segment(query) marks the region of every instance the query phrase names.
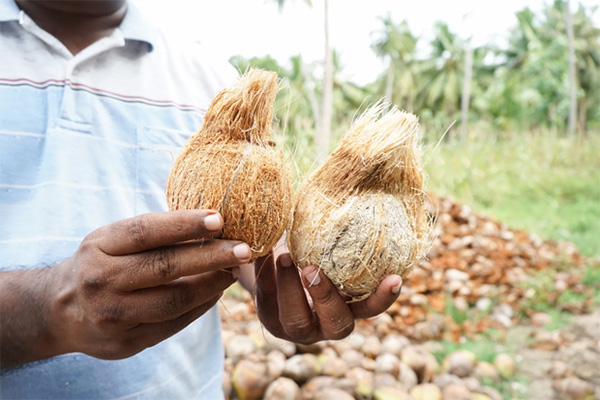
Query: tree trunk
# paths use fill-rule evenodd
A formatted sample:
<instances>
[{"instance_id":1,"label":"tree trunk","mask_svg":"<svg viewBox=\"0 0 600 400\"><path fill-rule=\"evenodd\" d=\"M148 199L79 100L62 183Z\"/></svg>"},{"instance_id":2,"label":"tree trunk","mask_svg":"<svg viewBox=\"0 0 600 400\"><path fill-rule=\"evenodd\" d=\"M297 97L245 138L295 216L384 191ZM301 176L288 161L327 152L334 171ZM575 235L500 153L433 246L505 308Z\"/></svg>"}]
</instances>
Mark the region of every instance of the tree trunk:
<instances>
[{"instance_id":1,"label":"tree trunk","mask_svg":"<svg viewBox=\"0 0 600 400\"><path fill-rule=\"evenodd\" d=\"M465 54L465 60L463 76L463 80L461 100L461 120L460 139L464 141L466 139L468 131L468 119L470 100L471 83L473 68L473 49L469 40Z\"/></svg>"},{"instance_id":2,"label":"tree trunk","mask_svg":"<svg viewBox=\"0 0 600 400\"><path fill-rule=\"evenodd\" d=\"M322 89L321 110L316 130L315 143L315 150L316 162L321 163L329 153L332 110L333 78L333 55L329 40L329 8L328 0L324 0L324 20L325 42L324 76L323 75Z\"/></svg>"},{"instance_id":3,"label":"tree trunk","mask_svg":"<svg viewBox=\"0 0 600 400\"><path fill-rule=\"evenodd\" d=\"M569 105L568 128L568 133L572 135L575 133L575 127L577 115L576 83L574 40L573 26L570 5L570 1L567 0L565 14L566 18L568 45L568 54L569 76Z\"/></svg>"}]
</instances>

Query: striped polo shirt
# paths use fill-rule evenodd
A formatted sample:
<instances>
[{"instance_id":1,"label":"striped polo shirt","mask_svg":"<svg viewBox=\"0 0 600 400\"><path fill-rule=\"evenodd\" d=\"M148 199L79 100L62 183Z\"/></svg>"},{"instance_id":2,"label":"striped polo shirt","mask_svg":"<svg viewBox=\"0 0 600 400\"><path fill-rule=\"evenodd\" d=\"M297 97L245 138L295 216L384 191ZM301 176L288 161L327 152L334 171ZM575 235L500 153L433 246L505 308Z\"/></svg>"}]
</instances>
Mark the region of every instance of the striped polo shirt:
<instances>
[{"instance_id":1,"label":"striped polo shirt","mask_svg":"<svg viewBox=\"0 0 600 400\"><path fill-rule=\"evenodd\" d=\"M121 219L145 213L166 210L165 185L173 160L189 136L197 130L212 97L235 79L235 70L226 62L216 62L197 43L171 40L147 22L131 4L121 25L111 34L73 56L63 44L38 26L10 0L0 1L0 271L52 266L72 256L84 236L99 227ZM104 398L199 398L212 400L220 398L223 357L218 314L214 308L201 318L171 338L128 359L112 361L100 360L81 354L67 354L4 372L0 378L0 398L75 398L79 399Z\"/></svg>"}]
</instances>

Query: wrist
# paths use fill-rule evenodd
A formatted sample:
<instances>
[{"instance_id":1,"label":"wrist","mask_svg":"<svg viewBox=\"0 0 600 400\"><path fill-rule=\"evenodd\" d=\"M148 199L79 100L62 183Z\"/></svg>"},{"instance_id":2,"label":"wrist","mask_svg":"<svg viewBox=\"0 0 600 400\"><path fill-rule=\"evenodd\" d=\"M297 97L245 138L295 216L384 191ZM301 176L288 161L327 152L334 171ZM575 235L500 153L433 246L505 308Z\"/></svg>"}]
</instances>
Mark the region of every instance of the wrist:
<instances>
[{"instance_id":1,"label":"wrist","mask_svg":"<svg viewBox=\"0 0 600 400\"><path fill-rule=\"evenodd\" d=\"M45 358L77 351L73 339L69 333L69 328L74 324L70 318L72 314L72 306L75 293L73 289L72 280L68 277L73 277L76 271L72 266L72 259L68 259L62 263L48 269L48 276L45 277L44 283L44 287L40 288L40 293L43 293L44 304L43 308L46 314L44 334L45 342L43 348L38 350L46 353Z\"/></svg>"},{"instance_id":2,"label":"wrist","mask_svg":"<svg viewBox=\"0 0 600 400\"><path fill-rule=\"evenodd\" d=\"M51 357L62 353L61 347L54 328L60 325L60 321L54 320L57 313L53 312L57 285L57 267L39 269L4 272L1 279L0 290L0 362L1 368L8 368Z\"/></svg>"}]
</instances>

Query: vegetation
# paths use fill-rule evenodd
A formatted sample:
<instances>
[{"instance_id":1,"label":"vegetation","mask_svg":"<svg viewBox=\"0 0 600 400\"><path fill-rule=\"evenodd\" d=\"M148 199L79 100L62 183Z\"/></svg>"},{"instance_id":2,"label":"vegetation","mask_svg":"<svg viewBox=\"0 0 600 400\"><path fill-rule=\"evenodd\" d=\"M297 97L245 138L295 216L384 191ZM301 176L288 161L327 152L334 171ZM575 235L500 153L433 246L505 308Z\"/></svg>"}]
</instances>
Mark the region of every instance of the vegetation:
<instances>
[{"instance_id":1,"label":"vegetation","mask_svg":"<svg viewBox=\"0 0 600 400\"><path fill-rule=\"evenodd\" d=\"M463 142L448 142L435 149L431 144L425 151L425 166L429 176L429 187L439 195L452 196L484 213L491 215L511 227L517 229L525 229L546 239L575 242L584 254L593 255L600 254L598 239L600 235L600 138L596 135L571 139L549 131L543 131L536 134L505 133L503 137L493 134L480 133L476 139Z\"/></svg>"},{"instance_id":2,"label":"vegetation","mask_svg":"<svg viewBox=\"0 0 600 400\"><path fill-rule=\"evenodd\" d=\"M395 22L389 17L382 18L380 31L374 32L373 51L387 62L387 67L374 82L362 86L340 79L342 67L338 54L333 50L333 82L331 130L331 148L348 128L352 120L370 104L385 96L398 106L420 116L426 144L426 169L429 176L429 188L438 195L452 196L482 212L490 214L512 227L529 230L545 238L572 241L587 255L599 255L600 219L600 107L600 28L593 25L592 16L597 10L581 7L571 15L573 27L573 49L575 56L577 114L576 135L567 135L569 112L569 41L567 35L566 0L556 0L538 14L526 7L515 15L515 24L506 34L506 45L499 47L492 44L471 48L468 40L457 35L443 22L435 23L435 38L428 44L412 33L406 21ZM322 77L318 72L324 70L319 63L307 63L299 56L294 57L284 66L268 56L247 60L236 56L231 60L242 71L250 65L277 71L282 80L281 90L276 102L277 130L294 160L300 175L314 168L315 128L323 106ZM472 77L466 104L466 126L452 123L461 120L461 98L464 94L464 76ZM466 59L472 50L472 74L465 74Z\"/></svg>"}]
</instances>

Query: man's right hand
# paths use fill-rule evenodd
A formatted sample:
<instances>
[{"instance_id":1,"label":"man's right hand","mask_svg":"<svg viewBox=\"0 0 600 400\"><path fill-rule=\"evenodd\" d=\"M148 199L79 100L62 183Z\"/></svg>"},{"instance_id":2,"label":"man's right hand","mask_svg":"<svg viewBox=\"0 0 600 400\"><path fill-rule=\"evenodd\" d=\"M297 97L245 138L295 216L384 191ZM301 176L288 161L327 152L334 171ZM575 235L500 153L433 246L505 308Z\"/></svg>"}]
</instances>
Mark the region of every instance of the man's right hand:
<instances>
[{"instance_id":1,"label":"man's right hand","mask_svg":"<svg viewBox=\"0 0 600 400\"><path fill-rule=\"evenodd\" d=\"M70 352L82 352L98 358L115 359L128 357L158 343L182 329L210 309L218 300L226 288L235 282L239 273L237 266L249 262L251 252L247 244L237 241L210 239L222 229L222 218L217 212L206 210L182 210L173 212L147 214L117 222L94 231L83 240L75 255L57 266L40 270L7 272L0 275L1 344L2 368ZM29 301L18 301L24 296L29 296Z\"/></svg>"}]
</instances>

